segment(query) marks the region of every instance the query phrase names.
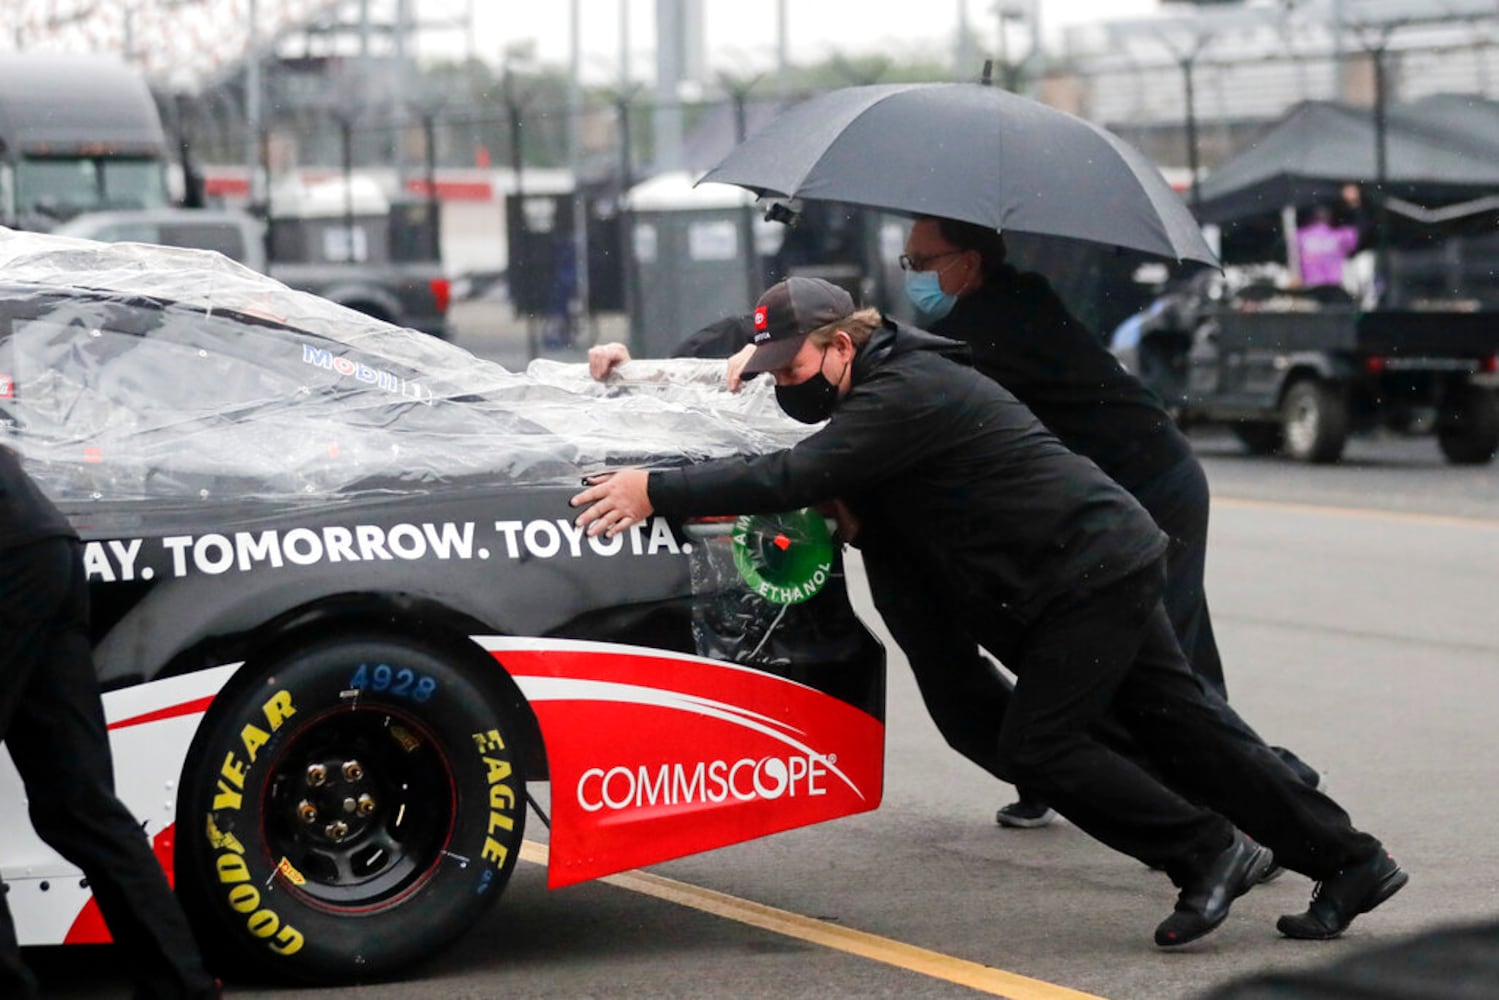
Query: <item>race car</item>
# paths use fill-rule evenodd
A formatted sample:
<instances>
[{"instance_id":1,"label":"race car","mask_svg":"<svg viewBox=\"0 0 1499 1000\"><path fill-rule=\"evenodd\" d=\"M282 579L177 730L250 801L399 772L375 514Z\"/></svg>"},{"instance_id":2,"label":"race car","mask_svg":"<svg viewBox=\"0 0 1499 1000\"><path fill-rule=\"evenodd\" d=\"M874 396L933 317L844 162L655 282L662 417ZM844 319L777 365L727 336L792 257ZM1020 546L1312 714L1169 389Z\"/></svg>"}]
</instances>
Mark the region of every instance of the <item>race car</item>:
<instances>
[{"instance_id":1,"label":"race car","mask_svg":"<svg viewBox=\"0 0 1499 1000\"><path fill-rule=\"evenodd\" d=\"M610 540L583 534L568 503L583 476L625 464L662 465L764 452L797 441L808 429L781 416L768 384L724 393L720 362L632 362L630 378L595 384L582 366L536 361L522 374L286 287L211 253L127 244L108 245L0 230L0 436L79 529L91 591L92 629L121 797L141 822L209 948L222 959L301 981L349 981L389 975L451 943L499 898L523 848L527 816L548 801L548 882L552 888L878 807L882 793L884 653L849 605L840 554L822 514L811 510L678 524L656 517ZM107 932L82 874L39 842L27 823L21 786L6 754L0 769L0 870L23 945L107 941Z\"/></svg>"}]
</instances>

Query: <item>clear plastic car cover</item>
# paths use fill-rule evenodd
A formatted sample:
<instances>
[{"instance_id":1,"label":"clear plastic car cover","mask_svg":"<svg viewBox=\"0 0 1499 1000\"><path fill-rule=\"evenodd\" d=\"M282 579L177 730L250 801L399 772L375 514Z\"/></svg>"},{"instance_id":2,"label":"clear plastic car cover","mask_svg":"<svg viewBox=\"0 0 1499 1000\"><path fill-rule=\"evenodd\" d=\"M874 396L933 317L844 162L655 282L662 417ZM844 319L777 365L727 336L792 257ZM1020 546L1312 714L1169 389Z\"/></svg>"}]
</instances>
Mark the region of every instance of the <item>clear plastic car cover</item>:
<instances>
[{"instance_id":1,"label":"clear plastic car cover","mask_svg":"<svg viewBox=\"0 0 1499 1000\"><path fill-rule=\"evenodd\" d=\"M863 633L845 597L843 563L823 514L803 511L740 517L729 525L693 525L688 531L694 541L690 562L693 595L692 621L697 653L712 658L777 667L785 677L815 683L824 690L834 691L828 674L832 664L856 662ZM798 675L795 668L816 663L815 673ZM836 580L841 584L829 590L823 586Z\"/></svg>"},{"instance_id":2,"label":"clear plastic car cover","mask_svg":"<svg viewBox=\"0 0 1499 1000\"><path fill-rule=\"evenodd\" d=\"M213 253L134 244L105 244L0 230L0 442L20 452L49 493L58 500L304 498L430 490L447 483L574 483L581 474L626 464L661 466L718 457L768 452L792 444L810 430L780 413L768 379L756 379L735 395L724 390L722 361L631 361L606 383L594 382L583 365L536 361L519 374L428 335L395 327L278 283Z\"/></svg>"}]
</instances>

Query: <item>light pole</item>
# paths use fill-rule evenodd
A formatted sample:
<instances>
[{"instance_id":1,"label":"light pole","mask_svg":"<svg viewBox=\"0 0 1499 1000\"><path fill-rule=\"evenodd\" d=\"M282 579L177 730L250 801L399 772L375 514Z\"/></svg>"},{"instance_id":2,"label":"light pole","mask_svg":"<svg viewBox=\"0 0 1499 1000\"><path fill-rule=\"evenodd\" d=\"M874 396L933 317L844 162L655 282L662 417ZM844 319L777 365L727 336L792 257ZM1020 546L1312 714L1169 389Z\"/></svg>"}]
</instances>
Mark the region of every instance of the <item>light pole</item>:
<instances>
[{"instance_id":1,"label":"light pole","mask_svg":"<svg viewBox=\"0 0 1499 1000\"><path fill-rule=\"evenodd\" d=\"M1344 75L1345 71L1343 38L1344 16L1344 0L1333 0L1333 22L1332 26L1334 61L1335 99L1342 100L1344 95L1345 83Z\"/></svg>"},{"instance_id":2,"label":"light pole","mask_svg":"<svg viewBox=\"0 0 1499 1000\"><path fill-rule=\"evenodd\" d=\"M1180 59L1184 85L1186 138L1190 183L1190 193L1189 202L1194 216L1200 216L1199 155L1197 127L1195 108L1194 67L1196 54Z\"/></svg>"},{"instance_id":3,"label":"light pole","mask_svg":"<svg viewBox=\"0 0 1499 1000\"><path fill-rule=\"evenodd\" d=\"M1375 149L1375 214L1376 246L1374 279L1377 305L1382 307L1388 304L1390 292L1390 246L1387 196L1388 176L1388 136L1387 121L1388 87L1386 57L1391 36L1408 22L1392 21L1376 26L1359 26L1357 32L1365 52L1371 60L1373 73L1373 118Z\"/></svg>"},{"instance_id":4,"label":"light pole","mask_svg":"<svg viewBox=\"0 0 1499 1000\"><path fill-rule=\"evenodd\" d=\"M1037 96L1040 83L1046 71L1042 31L1041 0L1030 0L1027 15L1030 24L1031 44L1025 63L1027 68L1026 79L1028 92L1033 96Z\"/></svg>"},{"instance_id":5,"label":"light pole","mask_svg":"<svg viewBox=\"0 0 1499 1000\"><path fill-rule=\"evenodd\" d=\"M719 72L720 85L732 101L736 145L743 143L747 135L747 102L749 93L760 79L760 74L747 78L734 76L727 72ZM742 207L740 222L741 240L745 258L748 301L753 304L761 293L764 279L760 269L754 238L753 208L747 204Z\"/></svg>"},{"instance_id":6,"label":"light pole","mask_svg":"<svg viewBox=\"0 0 1499 1000\"><path fill-rule=\"evenodd\" d=\"M441 260L440 231L440 204L436 183L437 156L436 151L437 135L435 110L429 107L422 110L421 119L424 143L424 176L426 192L426 205L428 249L433 260Z\"/></svg>"},{"instance_id":7,"label":"light pole","mask_svg":"<svg viewBox=\"0 0 1499 1000\"><path fill-rule=\"evenodd\" d=\"M248 0L248 13L245 82L245 117L246 121L245 156L249 179L249 198L252 207L263 204L266 197L265 185L258 168L262 86L258 32L258 0Z\"/></svg>"},{"instance_id":8,"label":"light pole","mask_svg":"<svg viewBox=\"0 0 1499 1000\"><path fill-rule=\"evenodd\" d=\"M1185 124L1188 166L1190 177L1189 201L1194 217L1200 216L1199 153L1195 99L1195 66L1212 39L1209 34L1198 32L1193 34L1190 44L1185 47L1177 46L1164 34L1156 34L1157 39L1177 63L1182 72L1183 78L1185 110Z\"/></svg>"},{"instance_id":9,"label":"light pole","mask_svg":"<svg viewBox=\"0 0 1499 1000\"><path fill-rule=\"evenodd\" d=\"M592 341L594 331L593 316L590 306L588 263L587 207L580 179L582 95L581 84L581 19L580 0L570 0L570 36L569 118L568 139L569 163L573 178L572 218L573 222L573 259L577 298L580 305L581 320L588 325Z\"/></svg>"},{"instance_id":10,"label":"light pole","mask_svg":"<svg viewBox=\"0 0 1499 1000\"><path fill-rule=\"evenodd\" d=\"M956 61L958 68L958 79L969 79L970 69L973 62L973 52L972 37L968 19L967 0L957 0L957 18Z\"/></svg>"},{"instance_id":11,"label":"light pole","mask_svg":"<svg viewBox=\"0 0 1499 1000\"><path fill-rule=\"evenodd\" d=\"M1375 287L1378 305L1386 306L1389 289L1389 220L1386 188L1388 177L1388 156L1386 52L1388 31L1377 45L1370 49L1370 56L1373 62L1376 199L1376 252Z\"/></svg>"},{"instance_id":12,"label":"light pole","mask_svg":"<svg viewBox=\"0 0 1499 1000\"><path fill-rule=\"evenodd\" d=\"M1019 66L1012 63L1009 52L1008 37L1008 27L1011 22L1023 23L1027 17L1027 12L1024 8L1023 0L998 0L992 9L997 18L998 43L997 47L1001 72L1001 81L1005 89L1017 92L1020 77Z\"/></svg>"},{"instance_id":13,"label":"light pole","mask_svg":"<svg viewBox=\"0 0 1499 1000\"><path fill-rule=\"evenodd\" d=\"M777 0L776 17L776 56L778 96L784 100L789 92L789 45L788 0Z\"/></svg>"}]
</instances>

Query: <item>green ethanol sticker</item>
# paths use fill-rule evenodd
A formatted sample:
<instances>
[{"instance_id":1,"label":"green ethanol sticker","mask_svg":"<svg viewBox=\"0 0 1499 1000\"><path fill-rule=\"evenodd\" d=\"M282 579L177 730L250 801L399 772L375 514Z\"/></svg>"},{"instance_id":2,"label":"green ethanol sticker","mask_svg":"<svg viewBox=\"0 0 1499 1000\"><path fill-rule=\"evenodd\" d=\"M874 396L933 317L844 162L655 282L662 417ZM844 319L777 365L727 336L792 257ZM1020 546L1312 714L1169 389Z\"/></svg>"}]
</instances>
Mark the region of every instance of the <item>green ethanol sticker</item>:
<instances>
[{"instance_id":1,"label":"green ethanol sticker","mask_svg":"<svg viewBox=\"0 0 1499 1000\"><path fill-rule=\"evenodd\" d=\"M772 603L787 605L803 602L816 595L825 585L832 571L833 545L824 516L807 507L793 512L770 515L745 515L736 520L732 538L733 557L738 572L751 589Z\"/></svg>"}]
</instances>

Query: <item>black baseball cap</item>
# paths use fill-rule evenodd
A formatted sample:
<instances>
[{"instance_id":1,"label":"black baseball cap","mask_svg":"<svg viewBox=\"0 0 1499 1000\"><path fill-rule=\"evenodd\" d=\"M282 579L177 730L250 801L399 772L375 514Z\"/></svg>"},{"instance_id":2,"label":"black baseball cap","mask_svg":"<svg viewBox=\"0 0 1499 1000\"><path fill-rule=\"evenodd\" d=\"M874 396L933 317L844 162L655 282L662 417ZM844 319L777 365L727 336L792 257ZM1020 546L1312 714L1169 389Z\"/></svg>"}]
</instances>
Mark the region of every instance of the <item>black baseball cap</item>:
<instances>
[{"instance_id":1,"label":"black baseball cap","mask_svg":"<svg viewBox=\"0 0 1499 1000\"><path fill-rule=\"evenodd\" d=\"M845 290L823 279L795 275L772 286L759 298L752 316L754 350L743 370L744 375L780 369L789 363L800 349L808 334L822 327L846 318L855 311L854 301Z\"/></svg>"}]
</instances>

